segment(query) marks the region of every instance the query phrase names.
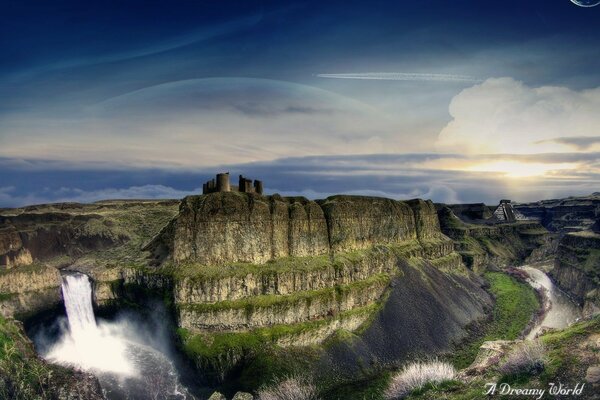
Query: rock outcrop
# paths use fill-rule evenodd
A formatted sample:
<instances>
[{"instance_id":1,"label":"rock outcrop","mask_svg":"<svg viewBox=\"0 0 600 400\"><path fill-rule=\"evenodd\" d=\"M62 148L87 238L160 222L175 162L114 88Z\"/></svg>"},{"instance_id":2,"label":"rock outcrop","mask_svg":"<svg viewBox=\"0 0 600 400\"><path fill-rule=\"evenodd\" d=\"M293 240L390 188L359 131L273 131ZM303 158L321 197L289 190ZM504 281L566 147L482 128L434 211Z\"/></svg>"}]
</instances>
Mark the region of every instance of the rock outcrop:
<instances>
[{"instance_id":1,"label":"rock outcrop","mask_svg":"<svg viewBox=\"0 0 600 400\"><path fill-rule=\"evenodd\" d=\"M600 191L587 196L572 197L561 199L546 200L530 203L517 204L513 207L527 217L540 221L548 230L562 233L587 230L600 220Z\"/></svg>"},{"instance_id":2,"label":"rock outcrop","mask_svg":"<svg viewBox=\"0 0 600 400\"><path fill-rule=\"evenodd\" d=\"M440 206L438 212L441 230L444 234L453 239L456 251L462 256L463 260L468 267L476 271L481 271L489 265L500 266L521 263L535 251L543 246L550 246L549 232L537 221L522 221L513 223L491 224L481 224L467 223L458 218L449 207ZM536 258L543 255L535 253Z\"/></svg>"},{"instance_id":3,"label":"rock outcrop","mask_svg":"<svg viewBox=\"0 0 600 400\"><path fill-rule=\"evenodd\" d=\"M600 234L588 231L569 233L562 237L559 244L554 267L550 274L560 287L575 298L579 302L584 305L585 314L596 314L600 312Z\"/></svg>"},{"instance_id":4,"label":"rock outcrop","mask_svg":"<svg viewBox=\"0 0 600 400\"><path fill-rule=\"evenodd\" d=\"M224 192L186 198L182 201L179 214L146 248L153 251L156 257L169 255L175 263L193 263L201 265L215 265L239 262L260 264L283 257L301 257L365 249L376 244L391 244L414 240L445 239L440 231L435 207L430 201L416 200L405 202L382 198L354 196L334 196L316 202L301 198L283 198L279 196L260 196L248 193Z\"/></svg>"},{"instance_id":5,"label":"rock outcrop","mask_svg":"<svg viewBox=\"0 0 600 400\"><path fill-rule=\"evenodd\" d=\"M168 243L174 262L192 261L206 265L210 265L239 262L263 263L272 259L289 256L293 257L322 254L328 251L328 241L327 226L323 211L316 203L305 199L285 198L278 196L265 197L246 193L227 192L198 196L189 196L182 201L178 217L172 222L173 226L168 229L172 236L161 240Z\"/></svg>"}]
</instances>

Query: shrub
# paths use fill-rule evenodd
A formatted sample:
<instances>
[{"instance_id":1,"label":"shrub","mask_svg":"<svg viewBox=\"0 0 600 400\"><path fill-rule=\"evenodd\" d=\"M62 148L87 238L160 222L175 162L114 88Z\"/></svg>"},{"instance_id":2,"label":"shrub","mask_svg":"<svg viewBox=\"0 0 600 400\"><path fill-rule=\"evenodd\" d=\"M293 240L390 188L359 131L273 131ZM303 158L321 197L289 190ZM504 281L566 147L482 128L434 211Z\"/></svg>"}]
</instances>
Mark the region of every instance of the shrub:
<instances>
[{"instance_id":1,"label":"shrub","mask_svg":"<svg viewBox=\"0 0 600 400\"><path fill-rule=\"evenodd\" d=\"M448 363L439 361L437 359L429 362L425 361L414 362L405 366L400 372L393 376L390 384L385 393L385 399L399 399L406 396L415 390L419 390L429 384L438 384L447 381L453 380L457 372L452 365Z\"/></svg>"},{"instance_id":2,"label":"shrub","mask_svg":"<svg viewBox=\"0 0 600 400\"><path fill-rule=\"evenodd\" d=\"M544 369L545 357L545 348L543 344L540 340L533 340L524 342L517 346L509 353L507 357L501 365L499 371L505 375L532 374L539 373Z\"/></svg>"},{"instance_id":3,"label":"shrub","mask_svg":"<svg viewBox=\"0 0 600 400\"><path fill-rule=\"evenodd\" d=\"M258 395L259 400L318 400L316 387L308 377L299 376L287 377L272 386L266 387L259 390Z\"/></svg>"}]
</instances>

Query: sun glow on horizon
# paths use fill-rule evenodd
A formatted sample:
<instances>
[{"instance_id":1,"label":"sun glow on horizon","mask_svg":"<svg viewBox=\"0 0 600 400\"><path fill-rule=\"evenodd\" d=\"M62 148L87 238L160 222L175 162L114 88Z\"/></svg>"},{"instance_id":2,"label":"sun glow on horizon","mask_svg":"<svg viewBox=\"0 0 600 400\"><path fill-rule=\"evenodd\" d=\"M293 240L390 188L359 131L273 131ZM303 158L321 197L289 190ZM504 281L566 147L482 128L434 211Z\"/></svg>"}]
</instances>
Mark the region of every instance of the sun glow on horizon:
<instances>
[{"instance_id":1,"label":"sun glow on horizon","mask_svg":"<svg viewBox=\"0 0 600 400\"><path fill-rule=\"evenodd\" d=\"M507 177L514 178L521 178L542 177L548 175L553 171L562 170L572 170L576 168L576 164L572 163L535 163L515 161L495 161L491 162L486 162L466 167L465 170L475 172L493 172L502 174Z\"/></svg>"}]
</instances>

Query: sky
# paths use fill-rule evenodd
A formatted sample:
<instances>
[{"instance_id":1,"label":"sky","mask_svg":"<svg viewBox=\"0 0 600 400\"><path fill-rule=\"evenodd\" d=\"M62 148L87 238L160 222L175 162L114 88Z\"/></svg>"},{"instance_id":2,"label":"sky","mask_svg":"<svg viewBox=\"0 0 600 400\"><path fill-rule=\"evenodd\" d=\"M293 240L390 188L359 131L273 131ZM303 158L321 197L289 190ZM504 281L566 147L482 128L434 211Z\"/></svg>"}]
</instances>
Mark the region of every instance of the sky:
<instances>
[{"instance_id":1,"label":"sky","mask_svg":"<svg viewBox=\"0 0 600 400\"><path fill-rule=\"evenodd\" d=\"M420 197L448 203L483 202L494 204L504 197L520 202L587 194L600 190L600 7L581 7L570 0L291 1L26 1L0 0L0 208L65 201L89 202L111 198L177 198L200 192L203 182L222 170L264 180L265 192L320 198L339 193L383 196L401 199Z\"/></svg>"}]
</instances>

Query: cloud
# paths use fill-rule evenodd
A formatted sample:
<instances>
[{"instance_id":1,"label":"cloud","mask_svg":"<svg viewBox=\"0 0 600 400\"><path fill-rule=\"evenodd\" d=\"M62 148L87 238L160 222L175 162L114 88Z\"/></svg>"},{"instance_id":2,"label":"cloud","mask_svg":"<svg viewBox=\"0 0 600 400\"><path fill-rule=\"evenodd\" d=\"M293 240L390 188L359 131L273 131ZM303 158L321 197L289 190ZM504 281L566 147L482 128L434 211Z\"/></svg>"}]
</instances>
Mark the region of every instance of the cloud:
<instances>
[{"instance_id":1,"label":"cloud","mask_svg":"<svg viewBox=\"0 0 600 400\"><path fill-rule=\"evenodd\" d=\"M526 154L548 152L560 152L565 150L565 141L588 136L597 136L600 123L600 88L576 91L565 87L551 86L531 87L511 78L492 78L461 92L453 98L449 106L449 112L452 119L440 132L436 145L439 150L474 154L495 153ZM555 141L558 136L563 141Z\"/></svg>"},{"instance_id":2,"label":"cloud","mask_svg":"<svg viewBox=\"0 0 600 400\"><path fill-rule=\"evenodd\" d=\"M568 145L582 151L589 150L599 144L600 144L600 136L583 136L581 137L561 137L553 139L540 141L536 143L542 144L550 142Z\"/></svg>"},{"instance_id":3,"label":"cloud","mask_svg":"<svg viewBox=\"0 0 600 400\"><path fill-rule=\"evenodd\" d=\"M332 73L318 74L315 76L322 78L345 79L370 80L412 81L430 81L453 82L469 82L473 83L482 81L482 80L466 75L426 73L380 72L368 72L366 73Z\"/></svg>"},{"instance_id":4,"label":"cloud","mask_svg":"<svg viewBox=\"0 0 600 400\"><path fill-rule=\"evenodd\" d=\"M275 159L300 154L325 154L374 153L406 149L406 143L397 140L396 124L383 113L364 103L332 92L305 85L266 79L238 78L209 78L168 82L123 94L87 107L79 114L62 116L24 117L18 115L0 120L0 156L14 158L45 159L54 158L61 161L83 162L98 161L144 167L155 165L185 168Z\"/></svg>"},{"instance_id":5,"label":"cloud","mask_svg":"<svg viewBox=\"0 0 600 400\"><path fill-rule=\"evenodd\" d=\"M38 192L20 193L13 187L0 187L0 206L7 207L15 207L36 204L69 202L88 203L102 200L115 199L178 199L189 195L201 193L201 189L187 190L178 190L168 186L148 184L141 186L134 186L126 188L106 188L94 190L84 190L77 188L62 187L56 190L43 189Z\"/></svg>"},{"instance_id":6,"label":"cloud","mask_svg":"<svg viewBox=\"0 0 600 400\"><path fill-rule=\"evenodd\" d=\"M74 169L72 163L62 166L58 163L30 162L23 160L0 159L0 179L4 186L0 188L0 207L69 201L86 202L115 198L129 199L181 198L187 195L200 193L199 185L218 171L228 171L234 176L240 174L264 180L266 193L279 193L283 195L304 196L314 199L342 193L360 195L380 196L398 199L423 198L445 203L480 202L495 204L501 198L507 197L519 201L528 201L591 193L597 190L600 180L600 153L560 153L528 155L474 155L413 153L409 154L380 154L332 155L282 158L270 161L230 164L194 169L150 169L138 168L128 169L118 166L92 164L85 168ZM466 170L469 165L493 166L499 160L514 162L519 170L528 170L541 164L575 163L578 168L553 171L549 170L545 177L506 177L506 171L491 168L480 170Z\"/></svg>"}]
</instances>

